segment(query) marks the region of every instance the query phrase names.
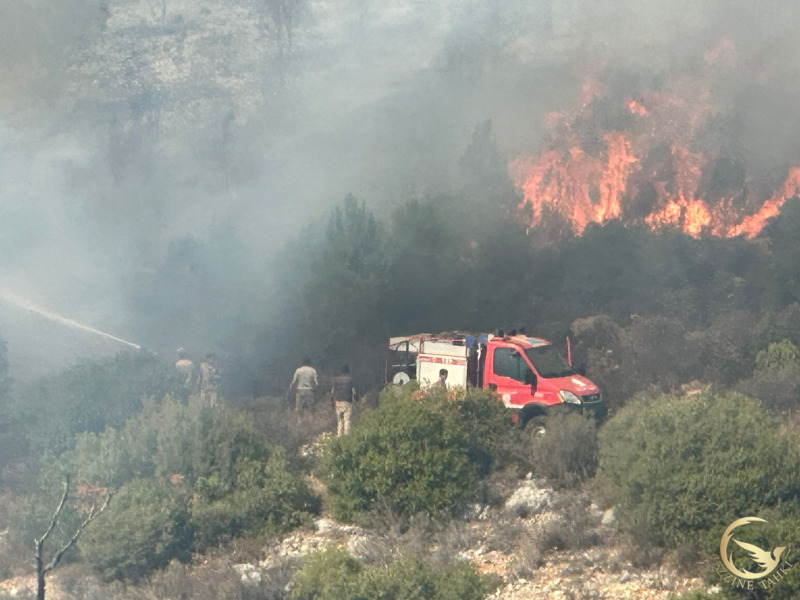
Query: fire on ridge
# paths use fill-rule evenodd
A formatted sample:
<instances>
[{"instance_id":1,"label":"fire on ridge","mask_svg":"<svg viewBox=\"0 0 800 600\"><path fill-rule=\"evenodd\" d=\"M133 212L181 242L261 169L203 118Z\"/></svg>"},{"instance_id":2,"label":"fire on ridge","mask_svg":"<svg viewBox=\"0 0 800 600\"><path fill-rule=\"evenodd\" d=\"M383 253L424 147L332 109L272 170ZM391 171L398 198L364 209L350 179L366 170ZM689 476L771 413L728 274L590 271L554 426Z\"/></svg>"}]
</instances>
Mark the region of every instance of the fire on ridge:
<instances>
[{"instance_id":1,"label":"fire on ridge","mask_svg":"<svg viewBox=\"0 0 800 600\"><path fill-rule=\"evenodd\" d=\"M641 92L634 96L605 93L598 77L588 77L582 87L580 104L576 109L552 112L545 120L551 138L546 148L537 155L518 158L509 164L509 173L523 196L521 207L530 218L529 226L540 224L544 211L555 212L568 221L576 234L581 234L589 223L601 223L613 219L642 223L653 229L667 227L679 229L692 236L755 237L770 218L776 216L787 199L800 195L800 165L791 167L781 185L769 191L745 173L741 178L719 177L719 162L729 161L718 123L724 121L724 109L715 107L712 100L711 82L720 61L736 59L732 41L724 39L717 48L705 54L705 67L700 75L677 78L661 90ZM613 123L604 130L600 124Z\"/></svg>"}]
</instances>

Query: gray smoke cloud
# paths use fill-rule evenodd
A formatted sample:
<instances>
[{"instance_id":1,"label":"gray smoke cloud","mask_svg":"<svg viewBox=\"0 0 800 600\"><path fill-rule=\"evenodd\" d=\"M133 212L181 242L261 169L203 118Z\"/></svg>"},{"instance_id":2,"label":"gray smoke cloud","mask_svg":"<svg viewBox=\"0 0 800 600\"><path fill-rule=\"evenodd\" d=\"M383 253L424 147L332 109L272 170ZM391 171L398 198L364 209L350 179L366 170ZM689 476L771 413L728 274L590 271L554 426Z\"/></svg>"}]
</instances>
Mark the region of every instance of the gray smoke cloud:
<instances>
[{"instance_id":1,"label":"gray smoke cloud","mask_svg":"<svg viewBox=\"0 0 800 600\"><path fill-rule=\"evenodd\" d=\"M695 74L706 52L726 37L733 41L741 68L715 78L714 99L731 117L730 151L758 173L766 174L800 160L800 117L793 108L797 95L798 39L793 30L799 8L785 2L612 0L508 0L228 0L34 0L2 4L0 17L0 287L125 338L160 348L181 345L191 332L172 332L156 340L151 333L166 324L143 324L129 313L138 283L156 270L177 240L214 238L227 232L242 243L236 254L220 257L220 271L231 271L231 285L243 285L284 240L311 220L322 219L350 191L365 199L382 215L409 199L459 190L458 162L477 122L492 118L498 146L505 159L537 151L545 134L544 117L550 111L577 106L585 73L605 70L614 74L606 84L627 94L661 86L676 77ZM29 360L14 349L31 346L9 338L11 363ZM6 333L20 316L0 314L0 336Z\"/></svg>"}]
</instances>

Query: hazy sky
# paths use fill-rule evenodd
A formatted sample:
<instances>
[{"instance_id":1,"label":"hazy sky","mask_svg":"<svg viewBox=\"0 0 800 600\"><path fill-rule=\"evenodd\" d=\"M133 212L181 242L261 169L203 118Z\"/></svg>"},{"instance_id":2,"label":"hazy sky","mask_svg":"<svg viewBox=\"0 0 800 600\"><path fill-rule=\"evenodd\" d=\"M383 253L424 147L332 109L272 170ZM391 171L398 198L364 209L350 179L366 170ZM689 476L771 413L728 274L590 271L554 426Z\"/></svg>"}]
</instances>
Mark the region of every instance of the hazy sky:
<instances>
[{"instance_id":1,"label":"hazy sky","mask_svg":"<svg viewBox=\"0 0 800 600\"><path fill-rule=\"evenodd\" d=\"M731 146L761 174L800 159L800 118L796 110L798 40L794 30L799 10L786 2L611 0L434 0L297 0L291 28L272 19L270 0L27 0L0 5L0 288L147 344L126 313L131 282L158 267L170 242L188 235L203 239L227 227L243 240L255 264L311 219L322 219L349 191L365 198L380 215L407 200L460 189L458 162L478 122L491 118L500 153L508 159L537 152L545 141L544 115L553 110L575 108L580 102L582 81L596 73L610 90L658 88L679 77L697 75L705 53L730 38L736 64L714 80L715 103L737 123Z\"/></svg>"}]
</instances>

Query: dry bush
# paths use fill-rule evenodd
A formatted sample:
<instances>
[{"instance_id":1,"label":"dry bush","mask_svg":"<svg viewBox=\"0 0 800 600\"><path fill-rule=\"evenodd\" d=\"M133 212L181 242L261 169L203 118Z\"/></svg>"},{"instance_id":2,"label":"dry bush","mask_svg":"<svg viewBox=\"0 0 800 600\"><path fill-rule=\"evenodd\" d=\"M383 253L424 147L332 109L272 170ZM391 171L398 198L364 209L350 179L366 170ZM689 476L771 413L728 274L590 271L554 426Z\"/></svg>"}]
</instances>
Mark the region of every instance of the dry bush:
<instances>
[{"instance_id":1,"label":"dry bush","mask_svg":"<svg viewBox=\"0 0 800 600\"><path fill-rule=\"evenodd\" d=\"M190 566L174 561L166 567L138 585L125 585L118 582L106 584L74 565L59 573L58 586L71 600L217 600L283 600L286 596L286 587L300 564L280 565L262 573L261 582L246 583L228 560L210 560L207 564Z\"/></svg>"},{"instance_id":2,"label":"dry bush","mask_svg":"<svg viewBox=\"0 0 800 600\"><path fill-rule=\"evenodd\" d=\"M589 499L581 494L560 494L552 507L553 511L560 515L557 528L551 525L548 534L554 546L560 549L580 549L596 545L601 542L599 534L594 527L595 523L589 512Z\"/></svg>"},{"instance_id":3,"label":"dry bush","mask_svg":"<svg viewBox=\"0 0 800 600\"><path fill-rule=\"evenodd\" d=\"M242 402L237 406L252 416L254 424L270 443L281 445L287 449L287 456L296 463L301 459L299 452L302 447L317 440L323 432L336 432L335 416L329 402L318 398L311 412L299 416L294 409L294 402L289 403L285 397L262 397ZM307 467L307 464L297 464L297 466Z\"/></svg>"},{"instance_id":4,"label":"dry bush","mask_svg":"<svg viewBox=\"0 0 800 600\"><path fill-rule=\"evenodd\" d=\"M508 513L503 513L498 518L493 520L485 541L485 546L488 551L498 551L507 555L516 551L523 541L523 538L526 533L524 525L521 523L519 518Z\"/></svg>"},{"instance_id":5,"label":"dry bush","mask_svg":"<svg viewBox=\"0 0 800 600\"><path fill-rule=\"evenodd\" d=\"M215 600L222 598L229 600L246 600L245 588L241 576L227 564L189 567L174 561L164 570L154 575L150 580L145 588L148 594L153 600L167 598L178 600Z\"/></svg>"},{"instance_id":6,"label":"dry bush","mask_svg":"<svg viewBox=\"0 0 800 600\"><path fill-rule=\"evenodd\" d=\"M578 550L598 544L601 540L599 534L594 528L594 522L588 510L588 500L584 495L567 494L558 496L548 512L541 513L529 520L528 524L518 518L513 518L497 522L494 533L498 540L507 540L497 547L507 554L513 553L512 571L519 577L527 577L542 564L544 554L551 551Z\"/></svg>"},{"instance_id":7,"label":"dry bush","mask_svg":"<svg viewBox=\"0 0 800 600\"><path fill-rule=\"evenodd\" d=\"M534 428L529 427L524 431L522 442L519 446L519 455L522 462L538 476L546 478L553 486L559 488L574 487L594 477L598 461L598 444L596 423L591 419L575 413L561 413L555 412L546 418L546 434L539 435Z\"/></svg>"},{"instance_id":8,"label":"dry bush","mask_svg":"<svg viewBox=\"0 0 800 600\"><path fill-rule=\"evenodd\" d=\"M518 465L513 465L506 468L491 473L486 482L485 502L488 506L496 508L502 507L518 486L521 479L521 473Z\"/></svg>"},{"instance_id":9,"label":"dry bush","mask_svg":"<svg viewBox=\"0 0 800 600\"><path fill-rule=\"evenodd\" d=\"M538 536L531 534L526 534L521 536L514 553L514 559L511 565L511 572L517 577L526 579L531 577L534 571L541 567L544 561L543 556L544 556L542 540Z\"/></svg>"},{"instance_id":10,"label":"dry bush","mask_svg":"<svg viewBox=\"0 0 800 600\"><path fill-rule=\"evenodd\" d=\"M360 555L364 563L386 566L392 563L400 556L415 556L424 559L426 563L436 567L451 563L459 552L475 545L478 535L462 520L438 520L422 513L407 518L385 507L371 512L360 522L370 530L378 533Z\"/></svg>"},{"instance_id":11,"label":"dry bush","mask_svg":"<svg viewBox=\"0 0 800 600\"><path fill-rule=\"evenodd\" d=\"M639 543L637 534L633 533L630 535L625 535L620 538L620 560L636 568L646 569L662 563L667 553L666 549L649 544L644 543Z\"/></svg>"}]
</instances>

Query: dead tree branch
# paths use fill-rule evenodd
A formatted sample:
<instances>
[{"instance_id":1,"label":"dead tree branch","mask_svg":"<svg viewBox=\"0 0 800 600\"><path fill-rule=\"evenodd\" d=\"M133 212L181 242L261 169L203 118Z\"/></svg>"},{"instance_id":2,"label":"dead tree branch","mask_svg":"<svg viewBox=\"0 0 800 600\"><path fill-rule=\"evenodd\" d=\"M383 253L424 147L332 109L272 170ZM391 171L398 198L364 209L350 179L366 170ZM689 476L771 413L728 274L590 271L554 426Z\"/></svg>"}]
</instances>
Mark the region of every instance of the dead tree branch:
<instances>
[{"instance_id":1,"label":"dead tree branch","mask_svg":"<svg viewBox=\"0 0 800 600\"><path fill-rule=\"evenodd\" d=\"M47 565L43 567L43 547L44 543L54 529L59 516L67 500L69 488L69 476L65 476L64 492L47 529L43 536L35 541L35 564L37 579L37 600L45 600L45 574L57 567L66 552L71 548L87 525L103 512L107 507L111 498L110 492L106 492L106 496L103 504L98 511L93 504L88 515L70 539L53 557Z\"/></svg>"}]
</instances>

